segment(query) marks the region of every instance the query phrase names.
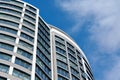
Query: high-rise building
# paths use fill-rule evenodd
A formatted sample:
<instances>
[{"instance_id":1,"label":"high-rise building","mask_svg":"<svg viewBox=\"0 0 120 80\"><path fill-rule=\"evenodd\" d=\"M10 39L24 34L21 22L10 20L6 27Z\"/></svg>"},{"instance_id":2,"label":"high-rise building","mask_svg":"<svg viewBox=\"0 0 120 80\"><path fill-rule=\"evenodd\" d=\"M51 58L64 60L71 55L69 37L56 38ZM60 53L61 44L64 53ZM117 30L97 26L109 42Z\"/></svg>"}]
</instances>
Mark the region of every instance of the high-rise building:
<instances>
[{"instance_id":1,"label":"high-rise building","mask_svg":"<svg viewBox=\"0 0 120 80\"><path fill-rule=\"evenodd\" d=\"M82 51L79 47L71 38L71 37L64 32L57 28L51 25L48 25L39 15L39 9L23 1L17 0L0 0L0 80L94 80L91 70L90 65L86 57Z\"/></svg>"}]
</instances>

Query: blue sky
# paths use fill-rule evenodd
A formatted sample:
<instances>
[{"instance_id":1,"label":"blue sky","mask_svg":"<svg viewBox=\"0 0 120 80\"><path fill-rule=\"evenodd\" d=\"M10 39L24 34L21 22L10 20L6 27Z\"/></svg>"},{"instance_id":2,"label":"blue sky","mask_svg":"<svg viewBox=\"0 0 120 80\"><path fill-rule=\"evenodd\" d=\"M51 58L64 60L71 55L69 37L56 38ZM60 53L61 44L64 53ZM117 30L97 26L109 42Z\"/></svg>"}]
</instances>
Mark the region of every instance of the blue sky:
<instances>
[{"instance_id":1,"label":"blue sky","mask_svg":"<svg viewBox=\"0 0 120 80\"><path fill-rule=\"evenodd\" d=\"M92 67L95 79L96 80L120 80L120 0L24 0L40 9L40 14L43 19L48 23L58 27L70 35L82 49L86 55Z\"/></svg>"}]
</instances>

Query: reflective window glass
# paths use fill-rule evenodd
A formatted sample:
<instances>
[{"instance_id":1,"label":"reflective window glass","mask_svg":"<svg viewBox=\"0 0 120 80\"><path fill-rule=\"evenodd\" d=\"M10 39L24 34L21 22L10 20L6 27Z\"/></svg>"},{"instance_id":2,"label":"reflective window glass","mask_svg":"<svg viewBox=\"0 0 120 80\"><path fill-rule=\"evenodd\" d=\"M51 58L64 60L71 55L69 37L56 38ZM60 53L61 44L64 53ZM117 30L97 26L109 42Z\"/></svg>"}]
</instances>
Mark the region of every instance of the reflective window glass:
<instances>
[{"instance_id":1,"label":"reflective window glass","mask_svg":"<svg viewBox=\"0 0 120 80\"><path fill-rule=\"evenodd\" d=\"M16 69L14 69L13 72L13 76L15 76L23 80L30 80L30 75L28 75L28 74L23 72Z\"/></svg>"},{"instance_id":2,"label":"reflective window glass","mask_svg":"<svg viewBox=\"0 0 120 80\"><path fill-rule=\"evenodd\" d=\"M5 65L0 63L0 71L6 73L8 73L9 69L9 66Z\"/></svg>"},{"instance_id":3,"label":"reflective window glass","mask_svg":"<svg viewBox=\"0 0 120 80\"><path fill-rule=\"evenodd\" d=\"M24 50L18 48L17 53L20 54L25 57L29 59L32 59L32 54Z\"/></svg>"},{"instance_id":4,"label":"reflective window glass","mask_svg":"<svg viewBox=\"0 0 120 80\"><path fill-rule=\"evenodd\" d=\"M7 61L11 61L11 56L2 52L0 52L0 59L7 60Z\"/></svg>"},{"instance_id":5,"label":"reflective window glass","mask_svg":"<svg viewBox=\"0 0 120 80\"><path fill-rule=\"evenodd\" d=\"M8 44L2 43L0 43L0 48L2 48L8 50L13 51L13 49L14 47Z\"/></svg>"},{"instance_id":6,"label":"reflective window glass","mask_svg":"<svg viewBox=\"0 0 120 80\"><path fill-rule=\"evenodd\" d=\"M15 63L27 69L31 70L31 64L21 59L17 58L16 57Z\"/></svg>"}]
</instances>

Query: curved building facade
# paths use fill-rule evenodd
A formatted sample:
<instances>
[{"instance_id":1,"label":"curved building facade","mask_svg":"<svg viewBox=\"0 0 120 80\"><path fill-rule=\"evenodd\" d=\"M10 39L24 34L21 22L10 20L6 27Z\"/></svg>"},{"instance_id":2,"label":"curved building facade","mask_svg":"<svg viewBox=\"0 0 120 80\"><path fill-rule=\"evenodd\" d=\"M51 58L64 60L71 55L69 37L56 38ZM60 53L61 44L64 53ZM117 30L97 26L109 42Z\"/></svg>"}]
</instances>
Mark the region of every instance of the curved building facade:
<instances>
[{"instance_id":1,"label":"curved building facade","mask_svg":"<svg viewBox=\"0 0 120 80\"><path fill-rule=\"evenodd\" d=\"M0 80L94 80L91 70L90 65L86 57L82 51L79 47L67 34L55 27L46 23L39 15L39 9L25 2L18 0L0 0Z\"/></svg>"}]
</instances>

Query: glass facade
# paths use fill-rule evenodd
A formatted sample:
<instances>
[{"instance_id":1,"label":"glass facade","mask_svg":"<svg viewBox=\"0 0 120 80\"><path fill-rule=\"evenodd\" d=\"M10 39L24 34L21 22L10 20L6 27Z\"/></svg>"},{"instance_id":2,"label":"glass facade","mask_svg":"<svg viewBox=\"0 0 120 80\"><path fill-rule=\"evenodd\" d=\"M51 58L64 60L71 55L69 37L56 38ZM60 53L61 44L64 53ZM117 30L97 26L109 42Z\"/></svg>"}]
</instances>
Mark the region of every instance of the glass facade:
<instances>
[{"instance_id":1,"label":"glass facade","mask_svg":"<svg viewBox=\"0 0 120 80\"><path fill-rule=\"evenodd\" d=\"M84 54L74 41L70 38L67 34L51 25L47 24L39 15L39 10L35 7L21 0L0 0L0 80L94 80L93 74L92 74L90 65L89 64Z\"/></svg>"}]
</instances>

